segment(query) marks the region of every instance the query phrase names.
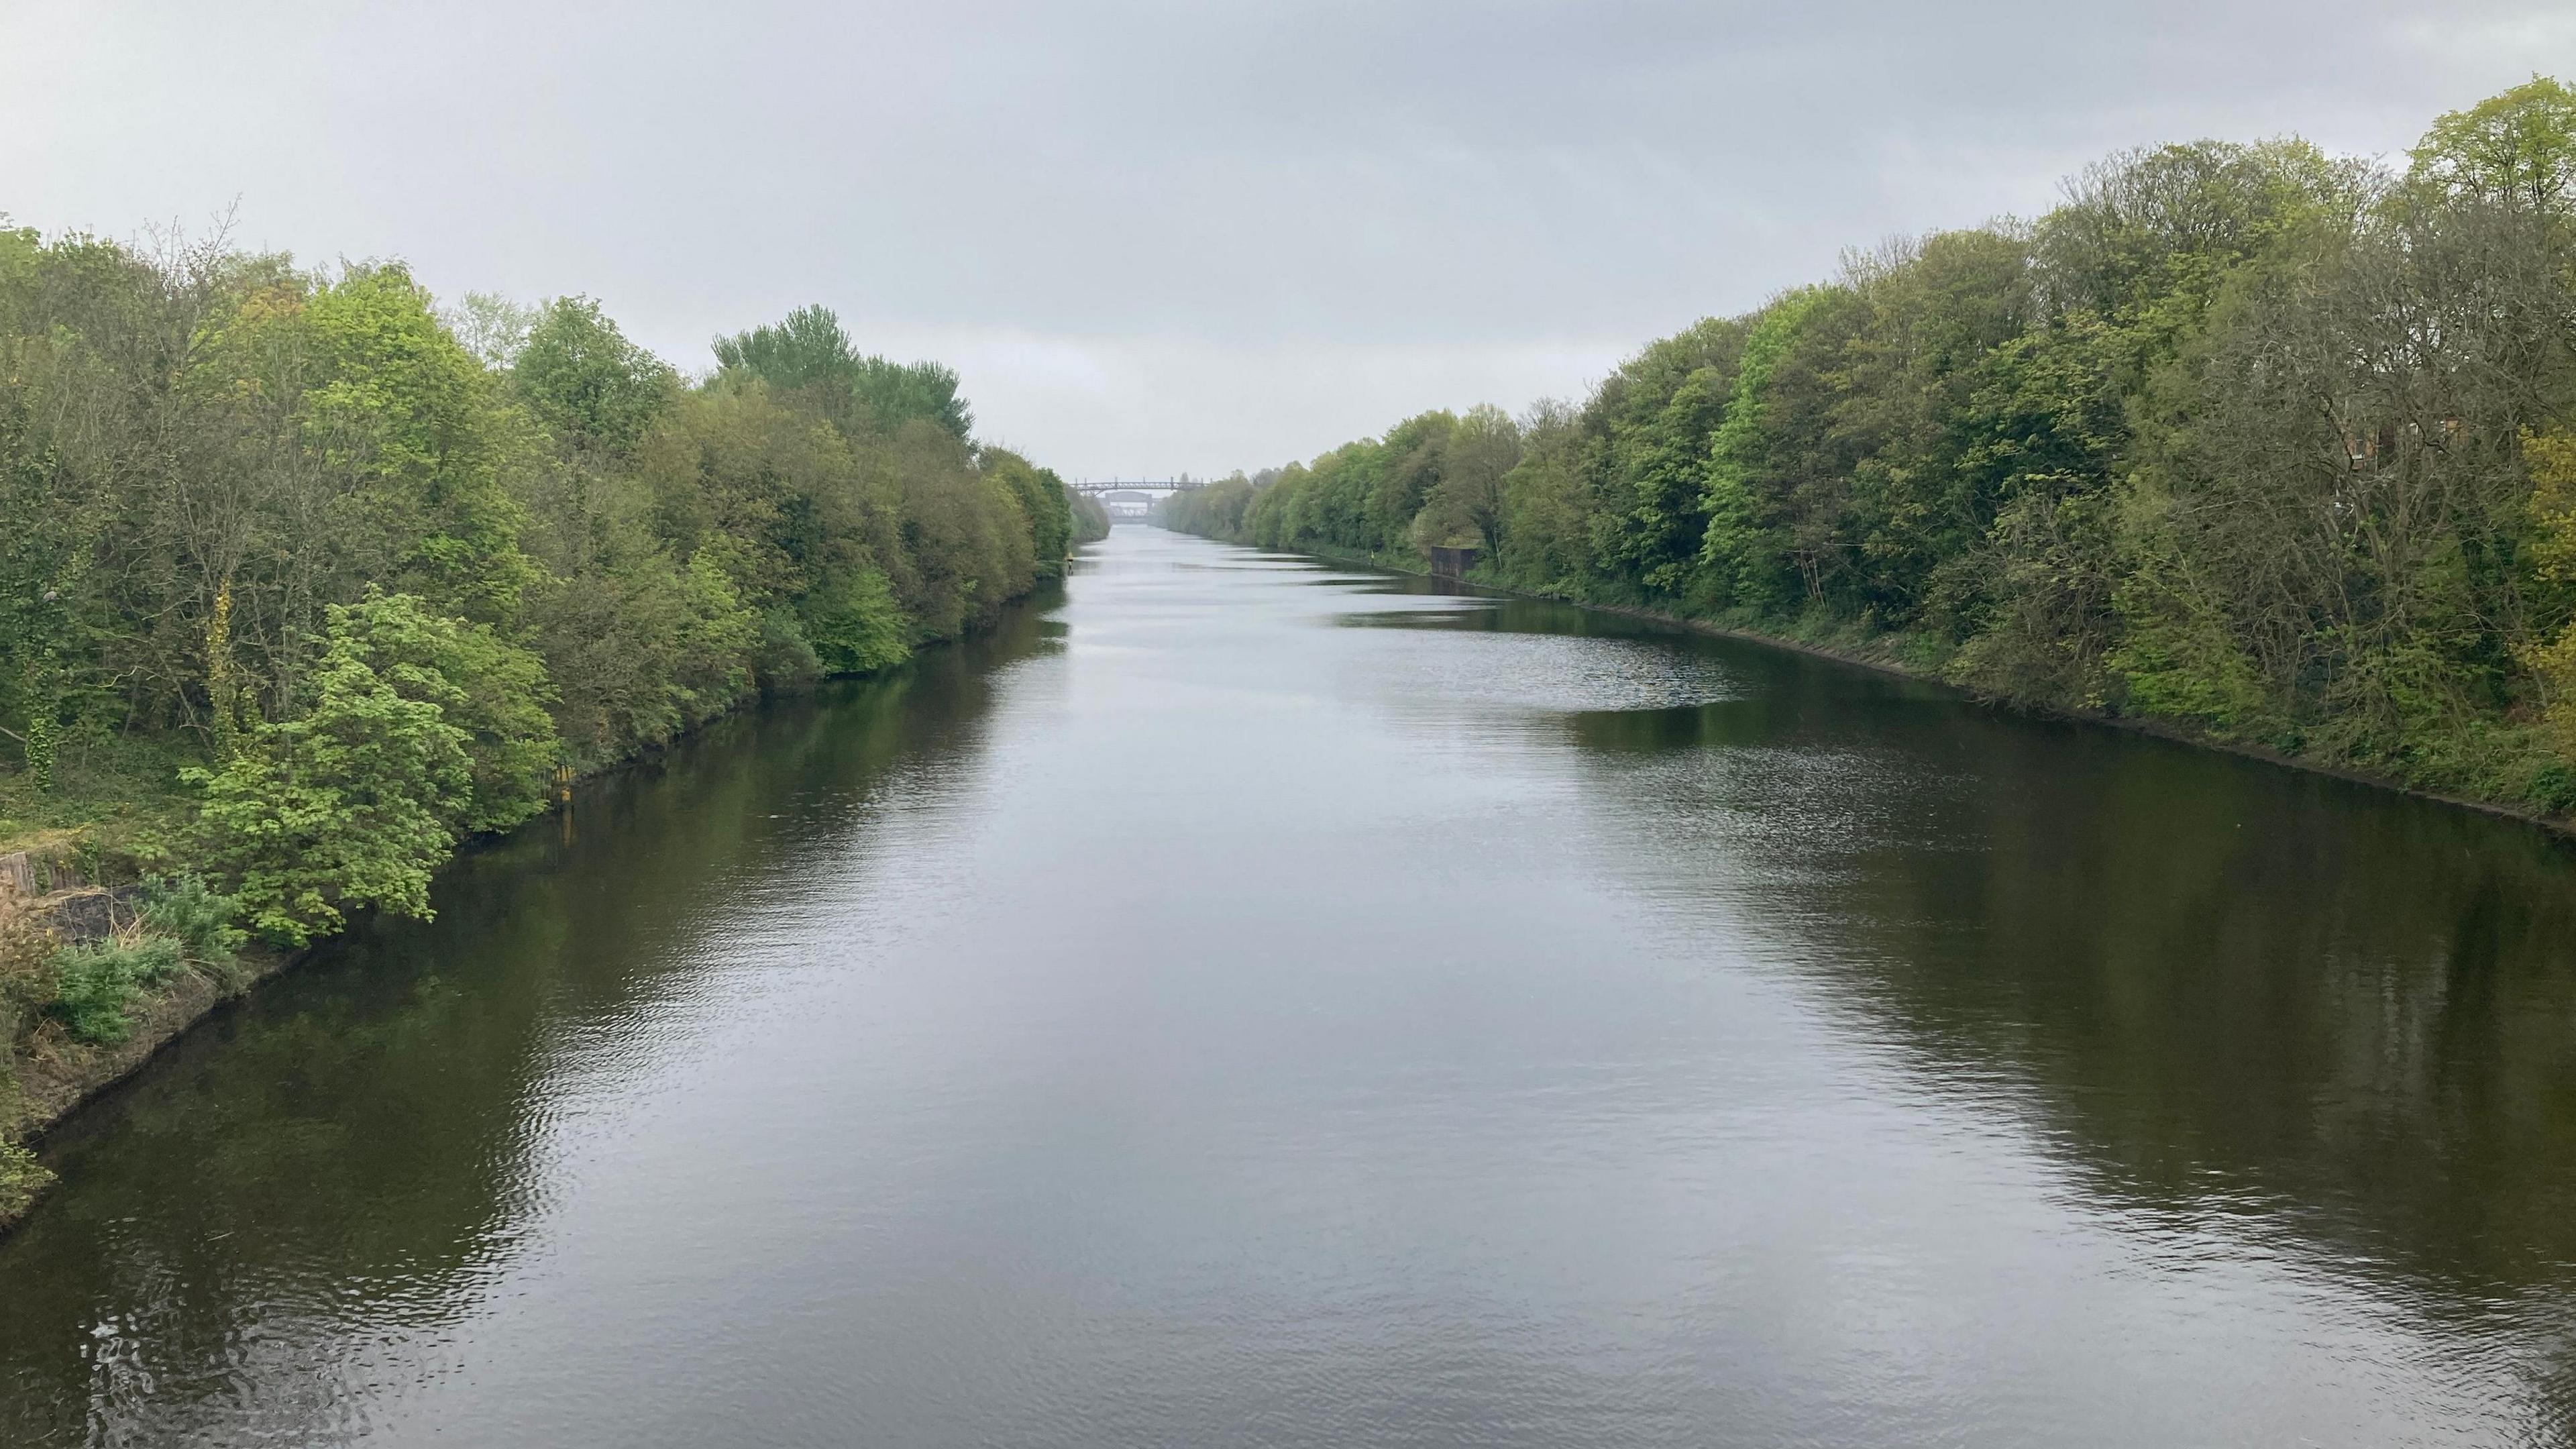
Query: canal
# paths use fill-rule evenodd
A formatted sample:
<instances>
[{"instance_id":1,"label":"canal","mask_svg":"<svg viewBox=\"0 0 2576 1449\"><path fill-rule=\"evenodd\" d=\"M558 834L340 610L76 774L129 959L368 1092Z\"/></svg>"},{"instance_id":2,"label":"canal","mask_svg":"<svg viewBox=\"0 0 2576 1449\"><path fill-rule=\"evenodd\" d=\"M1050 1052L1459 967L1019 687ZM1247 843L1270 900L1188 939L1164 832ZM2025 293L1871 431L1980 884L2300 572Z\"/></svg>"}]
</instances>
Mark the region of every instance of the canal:
<instances>
[{"instance_id":1,"label":"canal","mask_svg":"<svg viewBox=\"0 0 2576 1449\"><path fill-rule=\"evenodd\" d=\"M1132 528L1089 550L1063 594L903 674L738 718L449 870L430 924L372 924L219 1017L48 1142L64 1187L0 1248L0 1444L32 1445L761 1446L2567 1445L2576 1417L2576 853L2519 824L2135 735L2007 715L1918 684L1752 645Z\"/></svg>"}]
</instances>

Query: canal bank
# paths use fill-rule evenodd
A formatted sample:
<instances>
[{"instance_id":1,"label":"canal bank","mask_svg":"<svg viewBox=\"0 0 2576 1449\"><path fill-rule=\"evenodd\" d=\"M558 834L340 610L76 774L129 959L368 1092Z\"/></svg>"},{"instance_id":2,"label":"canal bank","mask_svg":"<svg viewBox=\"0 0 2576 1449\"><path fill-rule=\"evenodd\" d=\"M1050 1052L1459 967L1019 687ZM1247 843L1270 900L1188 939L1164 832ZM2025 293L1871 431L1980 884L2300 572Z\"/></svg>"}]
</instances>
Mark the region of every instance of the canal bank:
<instances>
[{"instance_id":1,"label":"canal bank","mask_svg":"<svg viewBox=\"0 0 2576 1449\"><path fill-rule=\"evenodd\" d=\"M1991 696L1956 683L1905 655L1902 635L1883 635L1831 640L1813 640L1624 605L1583 602L1516 590L1459 570L1444 571L1438 564L1417 569L1399 561L1308 550L1275 550L1288 556L1308 557L1415 578L1495 597L1545 602L1658 623L1690 634L1735 640L1794 652L1913 680L1994 709L2030 718L2084 723L2180 743L2530 825L2560 839L2576 840L2576 814L2551 814L2518 805L2422 788L2384 774L2341 766L2196 729L2184 723L2101 710L2065 709Z\"/></svg>"},{"instance_id":2,"label":"canal bank","mask_svg":"<svg viewBox=\"0 0 2576 1449\"><path fill-rule=\"evenodd\" d=\"M57 1176L41 1164L46 1137L81 1110L142 1072L168 1049L273 978L333 948L337 935L292 950L248 941L219 970L193 965L140 992L126 1010L126 1034L116 1042L84 1042L42 1023L24 1051L0 1054L0 1239L40 1209ZM23 869L0 878L0 953L22 948L49 957L60 945L114 938L136 926L133 910L115 903L136 889L130 886L30 893L36 871ZM912 669L917 661L962 646L954 640L927 645L912 661L880 675L826 680L804 693L757 696L668 744L566 781L560 809L505 834L458 841L450 864L530 831L567 830L581 799L623 774L658 768L674 750L694 749L750 712L810 707L811 699L879 685ZM1061 601L1061 584L1050 581L1012 603L990 637L1010 640L1028 635L1035 617ZM67 859L37 862L45 880L75 869ZM98 919L67 923L58 918L83 906ZM349 929L371 922L374 912L358 912Z\"/></svg>"},{"instance_id":3,"label":"canal bank","mask_svg":"<svg viewBox=\"0 0 2576 1449\"><path fill-rule=\"evenodd\" d=\"M10 1109L0 1120L0 1238L41 1207L45 1192L55 1184L52 1173L40 1165L44 1134L83 1106L141 1070L165 1048L270 977L294 964L304 954L252 949L236 958L231 979L223 982L196 970L184 973L131 1010L127 1037L111 1045L92 1046L49 1039L14 1064L3 1105Z\"/></svg>"}]
</instances>

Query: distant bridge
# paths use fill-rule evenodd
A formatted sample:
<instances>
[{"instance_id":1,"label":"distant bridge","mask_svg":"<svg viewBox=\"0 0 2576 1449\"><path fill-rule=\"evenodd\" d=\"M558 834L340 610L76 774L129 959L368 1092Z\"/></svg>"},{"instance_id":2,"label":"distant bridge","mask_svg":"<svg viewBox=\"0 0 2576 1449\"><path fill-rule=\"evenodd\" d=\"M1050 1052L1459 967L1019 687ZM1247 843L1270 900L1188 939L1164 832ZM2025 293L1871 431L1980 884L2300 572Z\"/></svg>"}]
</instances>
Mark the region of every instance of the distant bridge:
<instances>
[{"instance_id":1,"label":"distant bridge","mask_svg":"<svg viewBox=\"0 0 2576 1449\"><path fill-rule=\"evenodd\" d=\"M1161 480L1137 479L1081 480L1071 485L1075 490L1098 498L1114 521L1144 520L1153 504L1182 492L1192 491L1205 486L1205 481L1184 476Z\"/></svg>"}]
</instances>

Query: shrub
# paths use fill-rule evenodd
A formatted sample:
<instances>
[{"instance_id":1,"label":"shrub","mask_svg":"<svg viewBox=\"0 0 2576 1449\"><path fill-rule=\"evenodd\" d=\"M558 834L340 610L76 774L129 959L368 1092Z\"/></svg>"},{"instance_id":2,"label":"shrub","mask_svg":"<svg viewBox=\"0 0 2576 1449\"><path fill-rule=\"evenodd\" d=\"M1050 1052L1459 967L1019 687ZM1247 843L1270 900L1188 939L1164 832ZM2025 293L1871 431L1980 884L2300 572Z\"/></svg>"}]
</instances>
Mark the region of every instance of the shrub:
<instances>
[{"instance_id":1,"label":"shrub","mask_svg":"<svg viewBox=\"0 0 2576 1449\"><path fill-rule=\"evenodd\" d=\"M132 1030L130 1011L143 988L164 983L185 967L185 952L178 939L145 935L132 941L108 940L65 947L55 955L56 993L51 1009L75 1039L103 1046L124 1041Z\"/></svg>"},{"instance_id":2,"label":"shrub","mask_svg":"<svg viewBox=\"0 0 2576 1449\"><path fill-rule=\"evenodd\" d=\"M760 639L754 667L760 686L769 691L792 690L811 684L824 670L820 659L791 609L779 608L770 610L762 617Z\"/></svg>"},{"instance_id":3,"label":"shrub","mask_svg":"<svg viewBox=\"0 0 2576 1449\"><path fill-rule=\"evenodd\" d=\"M145 882L145 902L140 911L141 922L154 933L178 940L189 960L220 974L232 965L246 934L233 924L239 906L234 898L217 892L200 877L184 872L176 876L154 877Z\"/></svg>"},{"instance_id":4,"label":"shrub","mask_svg":"<svg viewBox=\"0 0 2576 1449\"><path fill-rule=\"evenodd\" d=\"M38 1162L33 1152L23 1144L0 1138L0 1223L4 1223L20 1214L53 1179L53 1175Z\"/></svg>"},{"instance_id":5,"label":"shrub","mask_svg":"<svg viewBox=\"0 0 2576 1449\"><path fill-rule=\"evenodd\" d=\"M893 595L888 578L871 566L849 572L808 600L809 621L805 629L821 668L835 674L865 674L903 663L910 653L906 638L911 626Z\"/></svg>"}]
</instances>

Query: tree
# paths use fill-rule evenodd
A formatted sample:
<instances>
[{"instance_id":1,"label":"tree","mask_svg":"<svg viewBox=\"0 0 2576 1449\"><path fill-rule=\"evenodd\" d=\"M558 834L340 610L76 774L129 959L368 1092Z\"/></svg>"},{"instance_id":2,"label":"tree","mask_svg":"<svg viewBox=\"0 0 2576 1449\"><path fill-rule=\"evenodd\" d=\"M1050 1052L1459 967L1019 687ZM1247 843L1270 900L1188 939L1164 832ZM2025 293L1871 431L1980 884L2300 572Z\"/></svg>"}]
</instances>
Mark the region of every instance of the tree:
<instances>
[{"instance_id":1,"label":"tree","mask_svg":"<svg viewBox=\"0 0 2576 1449\"><path fill-rule=\"evenodd\" d=\"M1594 576L1615 601L1677 598L1693 581L1709 525L1705 509L1710 441L1725 415L1751 325L1744 319L1710 320L1649 346L1607 378L1586 410L1592 445L1583 461L1601 505L1594 517Z\"/></svg>"},{"instance_id":2,"label":"tree","mask_svg":"<svg viewBox=\"0 0 2576 1449\"><path fill-rule=\"evenodd\" d=\"M2410 180L2450 196L2566 221L2576 204L2576 91L2554 79L2538 77L2465 110L2443 114L2411 152Z\"/></svg>"},{"instance_id":3,"label":"tree","mask_svg":"<svg viewBox=\"0 0 2576 1449\"><path fill-rule=\"evenodd\" d=\"M930 422L961 442L970 439L973 415L960 389L960 378L954 370L935 362L898 363L877 355L862 359L851 390L862 411L859 415L878 431L892 434L914 420Z\"/></svg>"},{"instance_id":4,"label":"tree","mask_svg":"<svg viewBox=\"0 0 2576 1449\"><path fill-rule=\"evenodd\" d=\"M559 748L555 727L546 709L557 697L542 659L530 650L503 640L489 626L445 618L426 611L417 598L371 591L360 603L333 609L332 630L375 675L403 698L436 704L445 723L460 730L470 763L471 787L448 822L462 836L500 830L530 818L543 808Z\"/></svg>"},{"instance_id":5,"label":"tree","mask_svg":"<svg viewBox=\"0 0 2576 1449\"><path fill-rule=\"evenodd\" d=\"M1929 629L1952 637L1963 603L1955 561L1975 551L1993 524L1997 504L1988 475L1965 465L1971 440L1963 426L1989 357L2031 325L2032 284L2028 241L2017 229L1947 232L1854 259L1845 278L1866 309L1837 361L1844 375L1827 424L1835 454L1852 460L1846 526L1858 574L1858 603L1870 620L1883 625Z\"/></svg>"},{"instance_id":6,"label":"tree","mask_svg":"<svg viewBox=\"0 0 2576 1449\"><path fill-rule=\"evenodd\" d=\"M91 525L60 496L54 462L29 448L24 426L0 414L0 513L20 522L0 535L0 731L17 744L29 774L41 792L52 790L55 748L65 709L63 662L83 656L80 581L89 559Z\"/></svg>"},{"instance_id":7,"label":"tree","mask_svg":"<svg viewBox=\"0 0 2576 1449\"><path fill-rule=\"evenodd\" d=\"M565 443L621 454L631 452L667 404L678 380L670 367L627 339L592 299L576 296L556 299L537 313L511 366L513 385L540 421Z\"/></svg>"},{"instance_id":8,"label":"tree","mask_svg":"<svg viewBox=\"0 0 2576 1449\"><path fill-rule=\"evenodd\" d=\"M488 370L503 371L511 369L546 309L523 305L495 293L467 292L456 305L442 313L442 320L466 351Z\"/></svg>"},{"instance_id":9,"label":"tree","mask_svg":"<svg viewBox=\"0 0 2576 1449\"><path fill-rule=\"evenodd\" d=\"M342 925L349 908L369 906L427 919L429 881L456 838L451 823L470 807L474 782L467 732L446 720L443 707L457 692L420 677L406 681L425 698L408 698L369 666L361 633L347 626L347 610L335 609L332 635L315 674L314 705L299 719L263 726L243 750L216 770L191 767L184 776L204 790L197 841L207 863L230 878L248 927L282 945L299 946Z\"/></svg>"},{"instance_id":10,"label":"tree","mask_svg":"<svg viewBox=\"0 0 2576 1449\"><path fill-rule=\"evenodd\" d=\"M1034 465L1017 453L987 446L977 451L976 467L985 477L998 481L1010 492L1026 520L1036 578L1060 578L1073 542L1073 517L1066 487L1058 474Z\"/></svg>"},{"instance_id":11,"label":"tree","mask_svg":"<svg viewBox=\"0 0 2576 1449\"><path fill-rule=\"evenodd\" d=\"M356 572L363 578L420 594L443 612L495 624L511 619L532 573L517 544L523 513L504 485L502 446L487 375L433 316L427 294L397 265L357 268L303 305L304 326L319 369L304 401L304 440L355 492L349 525Z\"/></svg>"},{"instance_id":12,"label":"tree","mask_svg":"<svg viewBox=\"0 0 2576 1449\"><path fill-rule=\"evenodd\" d=\"M1979 381L1958 421L1965 443L1960 462L1978 493L1996 500L1995 518L1984 536L1940 582L1946 611L1963 646L1948 671L1954 680L1997 696L2066 707L2099 707L2105 700L2104 654L2113 646L2109 604L2118 571L2115 501L2110 496L2127 436L2124 400L2116 380L2124 349L2115 332L2091 313L2080 312L2012 339L1981 360Z\"/></svg>"},{"instance_id":13,"label":"tree","mask_svg":"<svg viewBox=\"0 0 2576 1449\"><path fill-rule=\"evenodd\" d=\"M580 295L531 309L477 293L443 313L398 262L310 270L209 237L128 244L0 227L0 796L13 816L76 825L111 855L139 837L191 843L244 890L246 907L269 936L298 942L335 927L352 906L425 911L427 875L458 835L505 828L539 808L555 766L596 767L669 740L772 684L889 667L920 644L991 623L1007 601L1062 568L1073 524L1060 479L1012 453L975 447L953 371L862 355L820 308L727 341L719 377L690 386ZM196 795L166 788L191 761ZM83 968L100 1001L113 972Z\"/></svg>"},{"instance_id":14,"label":"tree","mask_svg":"<svg viewBox=\"0 0 2576 1449\"><path fill-rule=\"evenodd\" d=\"M1444 410L1421 413L1389 430L1377 449L1339 454L1354 488L1360 486L1360 473L1366 473L1365 492L1338 541L1343 547L1362 554L1375 554L1402 547L1413 532L1418 517L1450 468L1450 446L1459 423L1455 414Z\"/></svg>"},{"instance_id":15,"label":"tree","mask_svg":"<svg viewBox=\"0 0 2576 1449\"><path fill-rule=\"evenodd\" d=\"M1764 309L1750 331L1717 428L1709 441L1700 510L1707 522L1699 555L1716 604L1769 608L1786 602L1784 572L1794 547L1782 529L1783 492L1772 476L1790 456L1775 447L1767 416L1773 379L1797 344L1806 321L1829 299L1825 289L1807 289L1782 297Z\"/></svg>"},{"instance_id":16,"label":"tree","mask_svg":"<svg viewBox=\"0 0 2576 1449\"><path fill-rule=\"evenodd\" d=\"M1462 533L1477 540L1486 560L1500 562L1510 504L1506 482L1522 456L1521 428L1506 414L1492 405L1479 405L1457 420L1445 438L1440 475L1424 502L1417 534L1425 544L1447 543Z\"/></svg>"},{"instance_id":17,"label":"tree","mask_svg":"<svg viewBox=\"0 0 2576 1449\"><path fill-rule=\"evenodd\" d=\"M816 304L793 310L782 322L758 327L715 341L714 352L723 369L760 378L778 389L812 391L826 415L847 434L875 433L892 437L911 421L929 421L961 442L970 438L972 419L954 371L936 363L901 364L877 355L863 355L833 312Z\"/></svg>"},{"instance_id":18,"label":"tree","mask_svg":"<svg viewBox=\"0 0 2576 1449\"><path fill-rule=\"evenodd\" d=\"M1559 596L1582 597L1588 589L1594 561L1591 525L1597 511L1582 457L1586 437L1582 410L1564 400L1544 399L1530 406L1519 423L1522 446L1520 460L1503 480L1505 521L1501 530L1502 549L1496 563L1504 577L1525 588Z\"/></svg>"},{"instance_id":19,"label":"tree","mask_svg":"<svg viewBox=\"0 0 2576 1449\"><path fill-rule=\"evenodd\" d=\"M776 388L798 388L847 383L857 370L858 354L854 343L833 312L817 304L792 310L780 323L763 325L714 341L713 350L721 367L758 376Z\"/></svg>"},{"instance_id":20,"label":"tree","mask_svg":"<svg viewBox=\"0 0 2576 1449\"><path fill-rule=\"evenodd\" d=\"M2545 718L2560 758L2569 769L2576 769L2576 619L2569 619L2563 594L2576 591L2576 433L2557 430L2525 435L2522 446L2534 484L2530 506L2534 526L2533 557L2540 576L2563 591L2556 630L2526 647L2525 659L2542 681Z\"/></svg>"}]
</instances>

